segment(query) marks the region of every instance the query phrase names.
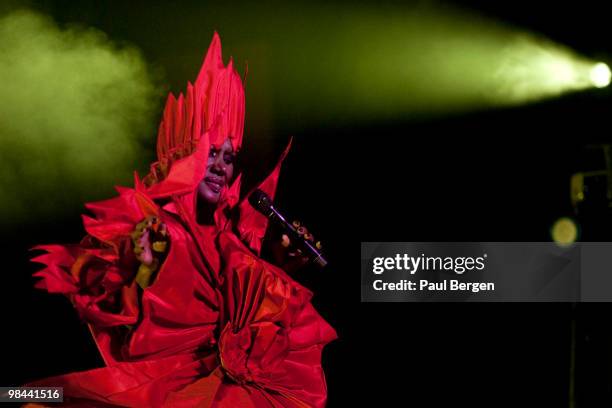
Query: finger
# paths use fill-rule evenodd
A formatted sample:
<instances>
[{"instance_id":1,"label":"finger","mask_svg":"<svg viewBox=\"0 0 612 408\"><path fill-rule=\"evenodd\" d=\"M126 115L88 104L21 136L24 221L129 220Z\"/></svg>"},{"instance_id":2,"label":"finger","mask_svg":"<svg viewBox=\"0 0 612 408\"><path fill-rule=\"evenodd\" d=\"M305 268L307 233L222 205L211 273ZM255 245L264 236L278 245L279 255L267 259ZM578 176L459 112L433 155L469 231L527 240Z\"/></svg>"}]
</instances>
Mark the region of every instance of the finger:
<instances>
[{"instance_id":1,"label":"finger","mask_svg":"<svg viewBox=\"0 0 612 408\"><path fill-rule=\"evenodd\" d=\"M148 231L149 230L145 229L141 231L135 231L131 234L132 240L133 245L134 247L143 246L143 242L144 240L143 238L145 235L148 236Z\"/></svg>"},{"instance_id":2,"label":"finger","mask_svg":"<svg viewBox=\"0 0 612 408\"><path fill-rule=\"evenodd\" d=\"M288 253L288 255L289 257L296 258L303 255L301 249L297 249L297 250Z\"/></svg>"},{"instance_id":3,"label":"finger","mask_svg":"<svg viewBox=\"0 0 612 408\"><path fill-rule=\"evenodd\" d=\"M149 218L145 218L145 219L136 225L134 233L135 232L141 234L145 231L150 228L150 222Z\"/></svg>"},{"instance_id":4,"label":"finger","mask_svg":"<svg viewBox=\"0 0 612 408\"><path fill-rule=\"evenodd\" d=\"M168 234L167 227L165 223L161 223L160 226L160 230L159 230L162 237L167 237Z\"/></svg>"},{"instance_id":5,"label":"finger","mask_svg":"<svg viewBox=\"0 0 612 408\"><path fill-rule=\"evenodd\" d=\"M294 220L292 223L293 227L297 229L298 228L301 226L301 222L297 220Z\"/></svg>"},{"instance_id":6,"label":"finger","mask_svg":"<svg viewBox=\"0 0 612 408\"><path fill-rule=\"evenodd\" d=\"M313 242L314 240L314 239L313 235L307 232L306 232L303 237L307 240Z\"/></svg>"},{"instance_id":7,"label":"finger","mask_svg":"<svg viewBox=\"0 0 612 408\"><path fill-rule=\"evenodd\" d=\"M281 244L284 248L288 248L289 247L291 243L289 238L288 235L284 234L283 233L281 240Z\"/></svg>"},{"instance_id":8,"label":"finger","mask_svg":"<svg viewBox=\"0 0 612 408\"><path fill-rule=\"evenodd\" d=\"M144 247L148 245L149 243L149 238L150 234L149 230L145 230L141 235L138 240L137 242L139 246Z\"/></svg>"},{"instance_id":9,"label":"finger","mask_svg":"<svg viewBox=\"0 0 612 408\"><path fill-rule=\"evenodd\" d=\"M153 260L153 256L149 239L149 230L145 230L145 231L142 235L138 241L137 245L135 245L134 252L138 260L146 264L150 264Z\"/></svg>"},{"instance_id":10,"label":"finger","mask_svg":"<svg viewBox=\"0 0 612 408\"><path fill-rule=\"evenodd\" d=\"M130 235L131 238L134 245L136 245L142 233L137 230L134 230Z\"/></svg>"},{"instance_id":11,"label":"finger","mask_svg":"<svg viewBox=\"0 0 612 408\"><path fill-rule=\"evenodd\" d=\"M153 254L150 245L148 245L143 248L143 251L141 255L141 262L147 265L150 265L153 261Z\"/></svg>"}]
</instances>

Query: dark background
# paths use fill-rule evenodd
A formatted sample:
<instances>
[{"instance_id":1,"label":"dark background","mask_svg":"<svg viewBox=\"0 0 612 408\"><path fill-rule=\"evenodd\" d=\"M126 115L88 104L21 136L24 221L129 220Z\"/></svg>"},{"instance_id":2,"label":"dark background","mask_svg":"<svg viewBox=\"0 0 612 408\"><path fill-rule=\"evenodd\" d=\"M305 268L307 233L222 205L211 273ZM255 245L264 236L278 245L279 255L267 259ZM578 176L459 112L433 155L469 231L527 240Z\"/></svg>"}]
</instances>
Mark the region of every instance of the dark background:
<instances>
[{"instance_id":1,"label":"dark background","mask_svg":"<svg viewBox=\"0 0 612 408\"><path fill-rule=\"evenodd\" d=\"M280 181L278 203L292 215L301 217L323 242L331 264L325 271L306 271L296 278L315 292L314 305L338 331L340 338L325 349L324 358L329 390L329 407L342 406L355 397L365 406L438 406L444 403L460 405L569 407L571 320L576 317L576 400L579 407L600 407L612 405L612 385L610 319L612 308L607 304L579 304L575 309L569 304L363 304L359 298L359 241L547 241L553 220L573 213L569 200L569 175L594 163L584 161L580 150L586 145L607 142L612 98L608 90L597 90L522 107L426 120L401 120L337 125L333 122L295 128L285 122L275 127L269 154L270 164L291 133L297 139ZM79 214L73 214L5 230L2 239L5 261L2 292L3 344L0 385L15 385L45 376L92 368L101 364L92 340L66 299L31 290L31 274L37 267L28 263L28 248L38 243L78 241L83 233ZM524 2L514 1L465 1L452 3L534 31L588 55L612 55L612 26L603 2ZM30 6L53 16L60 23L76 22L97 27L119 41L130 41L142 48L146 58L169 68L173 64L156 50L155 41L137 42L138 26L163 21L163 11L182 7L173 3L151 7L139 0L126 5L110 2L32 1ZM583 238L610 241L609 233L595 225L583 225ZM187 79L168 69L166 81L173 91L180 91ZM256 154L249 155L246 145L244 166L256 166ZM128 10L130 24L118 23ZM194 53L199 54L209 44L205 40ZM253 178L267 170L255 169ZM173 33L162 31L169 42Z\"/></svg>"}]
</instances>

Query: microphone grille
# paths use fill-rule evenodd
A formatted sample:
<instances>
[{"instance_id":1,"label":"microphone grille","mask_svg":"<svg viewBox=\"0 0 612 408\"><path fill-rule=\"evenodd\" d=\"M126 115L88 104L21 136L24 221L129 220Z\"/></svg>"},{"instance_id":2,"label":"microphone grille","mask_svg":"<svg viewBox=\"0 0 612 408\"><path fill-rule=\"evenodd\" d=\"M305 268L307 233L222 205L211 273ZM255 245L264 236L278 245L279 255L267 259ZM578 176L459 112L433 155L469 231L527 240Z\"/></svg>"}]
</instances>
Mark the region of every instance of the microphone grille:
<instances>
[{"instance_id":1,"label":"microphone grille","mask_svg":"<svg viewBox=\"0 0 612 408\"><path fill-rule=\"evenodd\" d=\"M270 197L266 193L259 189L257 189L251 193L248 199L249 203L258 211L262 213L267 216L272 206L272 201Z\"/></svg>"}]
</instances>

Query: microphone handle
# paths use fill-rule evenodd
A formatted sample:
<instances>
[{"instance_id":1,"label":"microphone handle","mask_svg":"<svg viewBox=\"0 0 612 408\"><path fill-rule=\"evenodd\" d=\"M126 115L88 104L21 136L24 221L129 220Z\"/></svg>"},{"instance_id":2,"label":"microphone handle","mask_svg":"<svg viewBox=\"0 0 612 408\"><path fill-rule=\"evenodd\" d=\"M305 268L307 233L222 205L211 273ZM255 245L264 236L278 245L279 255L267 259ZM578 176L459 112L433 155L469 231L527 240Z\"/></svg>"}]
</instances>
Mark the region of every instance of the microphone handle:
<instances>
[{"instance_id":1,"label":"microphone handle","mask_svg":"<svg viewBox=\"0 0 612 408\"><path fill-rule=\"evenodd\" d=\"M273 220L286 230L291 240L306 253L318 267L322 268L326 266L327 262L320 252L313 246L311 242L303 238L293 226L272 206L270 205L268 217Z\"/></svg>"}]
</instances>

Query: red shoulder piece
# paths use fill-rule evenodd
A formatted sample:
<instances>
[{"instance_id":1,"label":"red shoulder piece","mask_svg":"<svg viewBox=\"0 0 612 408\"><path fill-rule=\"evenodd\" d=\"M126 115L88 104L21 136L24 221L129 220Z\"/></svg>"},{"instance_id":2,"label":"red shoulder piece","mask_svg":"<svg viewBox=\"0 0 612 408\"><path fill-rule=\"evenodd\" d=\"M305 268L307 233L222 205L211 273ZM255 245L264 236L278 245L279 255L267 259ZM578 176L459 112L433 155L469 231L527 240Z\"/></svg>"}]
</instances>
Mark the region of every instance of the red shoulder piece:
<instances>
[{"instance_id":1,"label":"red shoulder piece","mask_svg":"<svg viewBox=\"0 0 612 408\"><path fill-rule=\"evenodd\" d=\"M251 191L239 205L239 210L240 216L237 225L237 230L241 238L256 254L260 254L263 239L268 225L268 218L252 207L248 201ZM281 155L274 169L257 188L260 189L274 199L277 187L279 177L282 165L286 157L290 150L292 143L292 138Z\"/></svg>"}]
</instances>

